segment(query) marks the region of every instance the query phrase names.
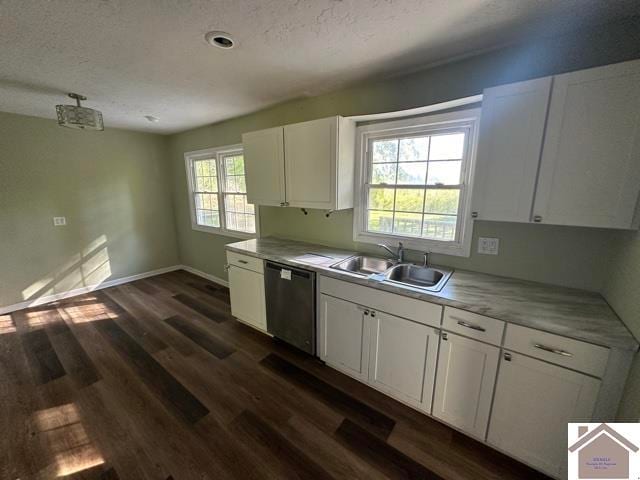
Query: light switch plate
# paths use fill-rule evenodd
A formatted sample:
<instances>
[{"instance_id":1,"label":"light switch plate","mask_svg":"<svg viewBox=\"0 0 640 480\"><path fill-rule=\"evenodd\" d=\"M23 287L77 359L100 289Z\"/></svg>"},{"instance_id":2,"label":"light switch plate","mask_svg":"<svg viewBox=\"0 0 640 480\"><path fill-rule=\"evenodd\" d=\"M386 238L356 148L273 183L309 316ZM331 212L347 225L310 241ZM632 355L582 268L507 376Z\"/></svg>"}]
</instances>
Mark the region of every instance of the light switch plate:
<instances>
[{"instance_id":1,"label":"light switch plate","mask_svg":"<svg viewBox=\"0 0 640 480\"><path fill-rule=\"evenodd\" d=\"M494 255L498 255L499 251L499 238L479 237L478 242L478 253L481 254Z\"/></svg>"},{"instance_id":2,"label":"light switch plate","mask_svg":"<svg viewBox=\"0 0 640 480\"><path fill-rule=\"evenodd\" d=\"M54 226L66 226L66 217L53 217L53 222Z\"/></svg>"}]
</instances>

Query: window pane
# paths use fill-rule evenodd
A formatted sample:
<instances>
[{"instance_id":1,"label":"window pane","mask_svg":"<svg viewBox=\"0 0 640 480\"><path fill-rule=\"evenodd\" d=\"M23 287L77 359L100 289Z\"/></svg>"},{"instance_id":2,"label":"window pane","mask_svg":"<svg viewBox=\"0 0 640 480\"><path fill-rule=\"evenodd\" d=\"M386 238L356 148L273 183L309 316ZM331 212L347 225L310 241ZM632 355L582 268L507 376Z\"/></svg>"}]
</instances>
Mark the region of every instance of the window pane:
<instances>
[{"instance_id":1,"label":"window pane","mask_svg":"<svg viewBox=\"0 0 640 480\"><path fill-rule=\"evenodd\" d=\"M426 191L425 206L425 213L455 214L458 212L459 196L460 191L457 189L431 189Z\"/></svg>"},{"instance_id":2,"label":"window pane","mask_svg":"<svg viewBox=\"0 0 640 480\"><path fill-rule=\"evenodd\" d=\"M461 161L438 161L428 163L428 178L427 185L460 185Z\"/></svg>"},{"instance_id":3,"label":"window pane","mask_svg":"<svg viewBox=\"0 0 640 480\"><path fill-rule=\"evenodd\" d=\"M465 135L464 133L458 133L454 134L449 134L433 136L431 138L431 143L429 157L430 160L461 159L463 154L464 141Z\"/></svg>"},{"instance_id":4,"label":"window pane","mask_svg":"<svg viewBox=\"0 0 640 480\"><path fill-rule=\"evenodd\" d=\"M245 176L240 176L236 177L236 182L237 192L244 193L246 193L246 180Z\"/></svg>"},{"instance_id":5,"label":"window pane","mask_svg":"<svg viewBox=\"0 0 640 480\"><path fill-rule=\"evenodd\" d=\"M204 210L196 210L197 224L205 226L216 227L216 228L220 227L220 219L218 211Z\"/></svg>"},{"instance_id":6,"label":"window pane","mask_svg":"<svg viewBox=\"0 0 640 480\"><path fill-rule=\"evenodd\" d=\"M372 165L371 184L380 184L384 183L389 184L396 184L396 176L397 164L378 164Z\"/></svg>"},{"instance_id":7,"label":"window pane","mask_svg":"<svg viewBox=\"0 0 640 480\"><path fill-rule=\"evenodd\" d=\"M393 212L381 211L370 210L368 213L367 226L367 230L371 232L384 233L392 233L393 216Z\"/></svg>"},{"instance_id":8,"label":"window pane","mask_svg":"<svg viewBox=\"0 0 640 480\"><path fill-rule=\"evenodd\" d=\"M225 192L235 192L237 191L236 182L236 178L238 177L231 176L227 176L225 180Z\"/></svg>"},{"instance_id":9,"label":"window pane","mask_svg":"<svg viewBox=\"0 0 640 480\"><path fill-rule=\"evenodd\" d=\"M217 192L217 177L198 177L196 180L196 190L200 192Z\"/></svg>"},{"instance_id":10,"label":"window pane","mask_svg":"<svg viewBox=\"0 0 640 480\"><path fill-rule=\"evenodd\" d=\"M398 177L397 184L425 185L425 180L427 169L427 162L419 162L415 163L398 163Z\"/></svg>"},{"instance_id":11,"label":"window pane","mask_svg":"<svg viewBox=\"0 0 640 480\"><path fill-rule=\"evenodd\" d=\"M218 204L218 196L215 194L195 194L195 205L197 209L217 210L219 209Z\"/></svg>"},{"instance_id":12,"label":"window pane","mask_svg":"<svg viewBox=\"0 0 640 480\"><path fill-rule=\"evenodd\" d=\"M396 162L398 153L398 142L397 138L392 140L379 140L372 142L372 155L373 163L392 162Z\"/></svg>"},{"instance_id":13,"label":"window pane","mask_svg":"<svg viewBox=\"0 0 640 480\"><path fill-rule=\"evenodd\" d=\"M247 213L247 204L245 195L239 195L225 194L225 210L228 211L238 213Z\"/></svg>"},{"instance_id":14,"label":"window pane","mask_svg":"<svg viewBox=\"0 0 640 480\"><path fill-rule=\"evenodd\" d=\"M415 138L406 138L400 140L399 160L400 162L411 161L425 161L428 159L429 141L429 137L419 137Z\"/></svg>"},{"instance_id":15,"label":"window pane","mask_svg":"<svg viewBox=\"0 0 640 480\"><path fill-rule=\"evenodd\" d=\"M425 191L424 189L397 189L396 193L395 210L399 211L414 212L418 212L422 213Z\"/></svg>"},{"instance_id":16,"label":"window pane","mask_svg":"<svg viewBox=\"0 0 640 480\"><path fill-rule=\"evenodd\" d=\"M431 239L445 241L454 241L456 234L456 226L457 216L433 215L424 214L424 222L422 236Z\"/></svg>"},{"instance_id":17,"label":"window pane","mask_svg":"<svg viewBox=\"0 0 640 480\"><path fill-rule=\"evenodd\" d=\"M198 160L194 161L194 169L196 176L217 176L215 160L208 159L206 160Z\"/></svg>"},{"instance_id":18,"label":"window pane","mask_svg":"<svg viewBox=\"0 0 640 480\"><path fill-rule=\"evenodd\" d=\"M369 188L369 208L377 210L393 210L394 202L394 189L382 188Z\"/></svg>"},{"instance_id":19,"label":"window pane","mask_svg":"<svg viewBox=\"0 0 640 480\"><path fill-rule=\"evenodd\" d=\"M422 214L412 213L396 212L394 220L394 233L402 235L417 236L421 236L422 226Z\"/></svg>"}]
</instances>

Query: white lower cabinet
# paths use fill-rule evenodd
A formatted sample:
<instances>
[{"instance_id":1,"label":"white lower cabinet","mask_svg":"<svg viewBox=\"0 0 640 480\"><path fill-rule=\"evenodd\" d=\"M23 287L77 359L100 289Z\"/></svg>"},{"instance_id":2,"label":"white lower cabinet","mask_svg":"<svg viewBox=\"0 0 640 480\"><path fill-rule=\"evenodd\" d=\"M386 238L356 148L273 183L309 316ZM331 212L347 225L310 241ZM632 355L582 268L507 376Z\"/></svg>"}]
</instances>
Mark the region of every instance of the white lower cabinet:
<instances>
[{"instance_id":1,"label":"white lower cabinet","mask_svg":"<svg viewBox=\"0 0 640 480\"><path fill-rule=\"evenodd\" d=\"M228 268L228 274L232 315L242 321L260 330L267 331L264 280L264 275L232 264Z\"/></svg>"},{"instance_id":2,"label":"white lower cabinet","mask_svg":"<svg viewBox=\"0 0 640 480\"><path fill-rule=\"evenodd\" d=\"M555 477L565 478L567 454L567 422L591 421L600 386L600 381L589 376L516 353L505 352L500 368L487 442L509 454Z\"/></svg>"},{"instance_id":3,"label":"white lower cabinet","mask_svg":"<svg viewBox=\"0 0 640 480\"><path fill-rule=\"evenodd\" d=\"M483 441L486 433L499 358L499 348L494 346L443 331L440 344L433 409L434 416Z\"/></svg>"},{"instance_id":4,"label":"white lower cabinet","mask_svg":"<svg viewBox=\"0 0 640 480\"><path fill-rule=\"evenodd\" d=\"M440 330L381 312L370 313L371 320L369 381L374 387L422 410L430 413Z\"/></svg>"},{"instance_id":5,"label":"white lower cabinet","mask_svg":"<svg viewBox=\"0 0 640 480\"><path fill-rule=\"evenodd\" d=\"M355 304L326 295L321 295L320 301L319 346L320 358L332 366L350 375L362 380L367 380L369 355L368 346L368 332L365 320L365 309Z\"/></svg>"}]
</instances>

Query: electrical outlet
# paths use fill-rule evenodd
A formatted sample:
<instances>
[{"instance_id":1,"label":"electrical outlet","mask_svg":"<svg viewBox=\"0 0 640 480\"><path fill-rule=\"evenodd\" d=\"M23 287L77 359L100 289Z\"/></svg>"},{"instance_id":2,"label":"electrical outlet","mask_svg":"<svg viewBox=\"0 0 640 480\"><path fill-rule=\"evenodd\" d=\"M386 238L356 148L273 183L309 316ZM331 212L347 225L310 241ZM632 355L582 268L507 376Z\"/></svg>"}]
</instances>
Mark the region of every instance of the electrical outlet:
<instances>
[{"instance_id":1,"label":"electrical outlet","mask_svg":"<svg viewBox=\"0 0 640 480\"><path fill-rule=\"evenodd\" d=\"M499 251L499 239L497 238L479 237L478 242L478 253L481 254L494 255L498 255Z\"/></svg>"},{"instance_id":2,"label":"electrical outlet","mask_svg":"<svg viewBox=\"0 0 640 480\"><path fill-rule=\"evenodd\" d=\"M66 226L66 217L53 217L53 222L54 226Z\"/></svg>"}]
</instances>

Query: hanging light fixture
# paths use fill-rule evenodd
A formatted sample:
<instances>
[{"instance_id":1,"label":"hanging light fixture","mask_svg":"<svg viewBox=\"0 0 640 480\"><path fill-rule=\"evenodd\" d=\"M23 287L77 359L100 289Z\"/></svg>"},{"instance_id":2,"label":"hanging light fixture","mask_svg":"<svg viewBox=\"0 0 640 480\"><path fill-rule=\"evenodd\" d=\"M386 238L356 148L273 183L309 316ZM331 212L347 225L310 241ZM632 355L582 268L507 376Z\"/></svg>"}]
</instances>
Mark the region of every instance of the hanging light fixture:
<instances>
[{"instance_id":1,"label":"hanging light fixture","mask_svg":"<svg viewBox=\"0 0 640 480\"><path fill-rule=\"evenodd\" d=\"M70 128L95 130L100 131L104 130L103 118L101 112L90 108L82 107L80 102L87 99L86 97L75 93L69 93L68 96L76 100L77 105L57 105L56 109L59 125Z\"/></svg>"}]
</instances>

